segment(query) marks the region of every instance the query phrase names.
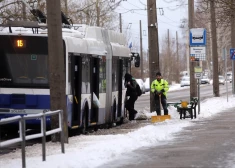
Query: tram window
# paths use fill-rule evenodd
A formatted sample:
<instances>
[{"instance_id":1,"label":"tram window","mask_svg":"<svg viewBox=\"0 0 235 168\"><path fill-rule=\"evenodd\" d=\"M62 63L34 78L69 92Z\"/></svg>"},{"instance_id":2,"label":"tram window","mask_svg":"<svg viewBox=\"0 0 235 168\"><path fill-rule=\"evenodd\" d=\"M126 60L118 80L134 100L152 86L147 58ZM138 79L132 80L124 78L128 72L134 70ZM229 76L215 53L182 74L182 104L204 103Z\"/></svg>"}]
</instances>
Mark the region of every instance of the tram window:
<instances>
[{"instance_id":1,"label":"tram window","mask_svg":"<svg viewBox=\"0 0 235 168\"><path fill-rule=\"evenodd\" d=\"M0 64L1 69L0 74L0 78L3 79L7 79L7 80L3 82L4 81L0 81L0 82L1 87L3 83L7 83L12 81L11 77L12 79L10 72L6 69L8 69L8 64L7 59L5 55L4 50L1 50L0 48L0 55L1 59Z\"/></svg>"},{"instance_id":2,"label":"tram window","mask_svg":"<svg viewBox=\"0 0 235 168\"><path fill-rule=\"evenodd\" d=\"M90 58L86 55L85 54L82 58L82 92L83 94L88 93L90 93Z\"/></svg>"},{"instance_id":3,"label":"tram window","mask_svg":"<svg viewBox=\"0 0 235 168\"><path fill-rule=\"evenodd\" d=\"M28 84L48 84L48 59L47 55L40 55L20 54L7 54L7 57L8 63L10 66L10 71L12 75L14 83L18 83L23 84L21 83Z\"/></svg>"},{"instance_id":4,"label":"tram window","mask_svg":"<svg viewBox=\"0 0 235 168\"><path fill-rule=\"evenodd\" d=\"M71 82L71 54L69 54L68 57L68 72L69 70L68 75L68 82Z\"/></svg>"},{"instance_id":5,"label":"tram window","mask_svg":"<svg viewBox=\"0 0 235 168\"><path fill-rule=\"evenodd\" d=\"M119 73L118 75L118 69L119 65L118 64L118 59L120 58L116 57L113 57L112 66L112 91L117 91L118 89L118 77Z\"/></svg>"},{"instance_id":6,"label":"tram window","mask_svg":"<svg viewBox=\"0 0 235 168\"><path fill-rule=\"evenodd\" d=\"M122 88L125 89L124 82L124 77L126 73L130 73L130 69L131 63L129 60L129 58L124 58L123 70L122 68L123 72L123 76L122 77L123 81L122 84L123 82Z\"/></svg>"},{"instance_id":7,"label":"tram window","mask_svg":"<svg viewBox=\"0 0 235 168\"><path fill-rule=\"evenodd\" d=\"M12 36L14 35L7 36L3 35L5 36L1 36L1 42L3 41L5 43L1 43L0 49L1 61L0 65L2 69L0 76L2 76L8 80L7 82L3 81L0 81L1 87L24 88L49 88L49 80L48 57L48 42L47 37L27 36Z\"/></svg>"},{"instance_id":8,"label":"tram window","mask_svg":"<svg viewBox=\"0 0 235 168\"><path fill-rule=\"evenodd\" d=\"M123 71L124 76L126 73L130 73L130 69L131 63L129 60L129 58L124 58L124 62Z\"/></svg>"},{"instance_id":9,"label":"tram window","mask_svg":"<svg viewBox=\"0 0 235 168\"><path fill-rule=\"evenodd\" d=\"M99 92L101 93L105 93L106 91L106 58L105 60L102 56L103 59L100 60L99 75Z\"/></svg>"},{"instance_id":10,"label":"tram window","mask_svg":"<svg viewBox=\"0 0 235 168\"><path fill-rule=\"evenodd\" d=\"M126 58L124 60L124 67L128 67L129 60L130 59Z\"/></svg>"}]
</instances>

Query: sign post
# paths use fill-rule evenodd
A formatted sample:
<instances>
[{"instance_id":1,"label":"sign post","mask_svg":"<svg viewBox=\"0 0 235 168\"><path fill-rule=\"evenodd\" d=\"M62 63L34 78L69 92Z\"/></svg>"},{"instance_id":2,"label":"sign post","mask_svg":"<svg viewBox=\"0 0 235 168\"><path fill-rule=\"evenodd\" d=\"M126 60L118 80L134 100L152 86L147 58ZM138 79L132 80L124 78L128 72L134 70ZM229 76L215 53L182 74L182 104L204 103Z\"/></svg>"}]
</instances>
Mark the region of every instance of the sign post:
<instances>
[{"instance_id":1,"label":"sign post","mask_svg":"<svg viewBox=\"0 0 235 168\"><path fill-rule=\"evenodd\" d=\"M199 80L197 80L198 92L198 114L200 114L200 87L202 75L202 67L198 66L196 66L195 68L194 66L195 78Z\"/></svg>"},{"instance_id":2,"label":"sign post","mask_svg":"<svg viewBox=\"0 0 235 168\"><path fill-rule=\"evenodd\" d=\"M230 51L230 58L232 61L232 73L233 75L234 73L234 61L232 60L235 60L235 48L231 48ZM232 91L233 96L235 96L234 82L234 78L232 74Z\"/></svg>"},{"instance_id":3,"label":"sign post","mask_svg":"<svg viewBox=\"0 0 235 168\"><path fill-rule=\"evenodd\" d=\"M190 34L189 38L190 44L190 60L193 61L206 61L206 29L204 28L192 28L194 29L190 29ZM202 75L202 69L199 65L198 67L194 67L195 77L197 79L198 93L198 114L200 114L200 87Z\"/></svg>"},{"instance_id":4,"label":"sign post","mask_svg":"<svg viewBox=\"0 0 235 168\"><path fill-rule=\"evenodd\" d=\"M194 29L190 29L190 53L191 61L205 61L206 59L206 29L204 28L192 28Z\"/></svg>"},{"instance_id":5,"label":"sign post","mask_svg":"<svg viewBox=\"0 0 235 168\"><path fill-rule=\"evenodd\" d=\"M222 53L222 57L225 63L225 72L226 86L227 100L228 103L228 84L227 79L228 81L227 76L227 55L226 48L223 48Z\"/></svg>"}]
</instances>

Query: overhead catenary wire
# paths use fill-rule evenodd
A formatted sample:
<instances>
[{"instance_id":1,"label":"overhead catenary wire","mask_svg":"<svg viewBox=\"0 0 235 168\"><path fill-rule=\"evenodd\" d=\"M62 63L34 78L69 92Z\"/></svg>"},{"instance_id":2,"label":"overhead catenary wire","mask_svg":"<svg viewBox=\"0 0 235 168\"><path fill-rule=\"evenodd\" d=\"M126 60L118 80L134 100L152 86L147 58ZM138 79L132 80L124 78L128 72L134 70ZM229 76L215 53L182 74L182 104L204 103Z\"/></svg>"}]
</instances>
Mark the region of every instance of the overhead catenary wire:
<instances>
[{"instance_id":1,"label":"overhead catenary wire","mask_svg":"<svg viewBox=\"0 0 235 168\"><path fill-rule=\"evenodd\" d=\"M178 5L165 6L161 6L156 8L157 9L162 9L167 8L169 10L177 10L175 9L169 9L172 7L178 7L187 6L188 4L189 3L185 3L181 2L183 3ZM127 11L131 12L129 11L142 10L146 10L148 9L144 9L132 4L133 3L131 3L127 1L129 4L135 7L137 7L137 9L135 8L129 9L122 7L124 6L118 6L121 7L125 10L128 10L125 12L122 13L127 13ZM203 2L198 2L196 3L200 4ZM166 3L169 3L174 2L172 1L168 2ZM140 4L145 5L143 3Z\"/></svg>"},{"instance_id":2,"label":"overhead catenary wire","mask_svg":"<svg viewBox=\"0 0 235 168\"><path fill-rule=\"evenodd\" d=\"M169 27L174 28L172 29L178 28L180 27L180 23L182 22L178 21L178 22L174 20L170 17L165 16L166 13L167 15L167 12L164 11L164 9L172 7L181 7L189 5L187 4L181 4L177 5L173 5L157 7L155 8L159 10L157 15L163 16L165 18L159 17L163 19L159 19L158 21L158 24L160 28L162 24L169 25ZM132 14L136 15L140 15L148 17L147 16L147 9L144 7L145 5L142 3L144 6L140 7L141 6L136 6L135 4L129 3L127 3L131 5L131 8L128 4L128 6L125 6L125 3L122 3L118 8L119 11L121 11L116 13L119 13L124 14L125 17L125 14L130 13L127 15L132 15ZM131 32L132 35L130 36L134 39L138 39L139 37L139 31L133 27L131 28L124 28L125 31L130 32ZM146 40L149 38L143 35L143 39ZM133 24L136 25L140 23L132 23L133 26ZM130 23L125 23L125 22L123 23L128 24ZM160 11L160 15L159 13ZM163 13L165 12L165 14ZM146 32L147 34L147 31Z\"/></svg>"},{"instance_id":3,"label":"overhead catenary wire","mask_svg":"<svg viewBox=\"0 0 235 168\"><path fill-rule=\"evenodd\" d=\"M128 3L133 6L137 7L139 9L143 9L139 7L127 1L127 3Z\"/></svg>"}]
</instances>

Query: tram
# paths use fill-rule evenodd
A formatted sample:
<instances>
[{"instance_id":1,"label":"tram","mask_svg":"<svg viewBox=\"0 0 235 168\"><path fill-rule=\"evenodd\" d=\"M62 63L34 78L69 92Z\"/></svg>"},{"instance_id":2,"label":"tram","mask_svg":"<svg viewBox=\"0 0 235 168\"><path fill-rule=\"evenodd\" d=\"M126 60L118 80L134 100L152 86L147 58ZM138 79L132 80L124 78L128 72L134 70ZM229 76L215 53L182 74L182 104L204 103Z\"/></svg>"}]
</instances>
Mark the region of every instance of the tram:
<instances>
[{"instance_id":1,"label":"tram","mask_svg":"<svg viewBox=\"0 0 235 168\"><path fill-rule=\"evenodd\" d=\"M73 129L80 128L84 132L89 127L96 127L107 124L122 122L125 116L125 110L124 106L126 95L125 96L124 77L125 73L130 72L131 61L133 56L126 44L125 38L122 34L99 27L93 27L85 25L77 25L72 28L62 28L62 32L66 83L65 93L66 93L68 129ZM32 22L29 26L19 27L21 26L14 27L12 22L10 27L0 27L0 119L6 118L18 115L24 115L40 113L50 110L50 92L48 52L48 40L47 29L41 26L37 23ZM40 125L40 120L28 120L26 128L36 128ZM135 59L135 65L139 67L139 55ZM49 116L47 119L47 125L51 125Z\"/></svg>"}]
</instances>

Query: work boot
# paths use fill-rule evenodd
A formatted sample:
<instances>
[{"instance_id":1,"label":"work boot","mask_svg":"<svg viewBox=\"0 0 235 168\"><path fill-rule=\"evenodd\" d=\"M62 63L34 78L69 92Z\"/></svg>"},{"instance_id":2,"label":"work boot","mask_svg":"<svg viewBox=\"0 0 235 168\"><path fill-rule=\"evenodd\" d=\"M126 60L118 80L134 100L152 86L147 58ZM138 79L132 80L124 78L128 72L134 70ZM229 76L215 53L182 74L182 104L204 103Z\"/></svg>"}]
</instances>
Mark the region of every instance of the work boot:
<instances>
[{"instance_id":1,"label":"work boot","mask_svg":"<svg viewBox=\"0 0 235 168\"><path fill-rule=\"evenodd\" d=\"M156 111L157 115L160 116L161 114L161 112L160 111Z\"/></svg>"}]
</instances>

